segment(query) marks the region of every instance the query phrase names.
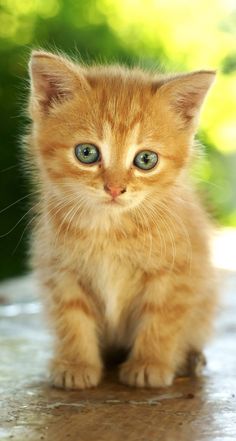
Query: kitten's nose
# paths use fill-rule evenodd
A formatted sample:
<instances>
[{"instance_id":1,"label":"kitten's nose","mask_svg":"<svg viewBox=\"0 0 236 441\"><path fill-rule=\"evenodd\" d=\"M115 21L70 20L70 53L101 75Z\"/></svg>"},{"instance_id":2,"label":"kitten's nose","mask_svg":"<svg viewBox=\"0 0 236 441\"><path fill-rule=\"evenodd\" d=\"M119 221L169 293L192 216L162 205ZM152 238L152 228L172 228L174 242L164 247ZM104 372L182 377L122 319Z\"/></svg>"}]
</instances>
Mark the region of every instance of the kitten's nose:
<instances>
[{"instance_id":1,"label":"kitten's nose","mask_svg":"<svg viewBox=\"0 0 236 441\"><path fill-rule=\"evenodd\" d=\"M105 184L104 186L104 190L111 195L113 199L122 194L126 192L126 188L120 186L116 186Z\"/></svg>"}]
</instances>

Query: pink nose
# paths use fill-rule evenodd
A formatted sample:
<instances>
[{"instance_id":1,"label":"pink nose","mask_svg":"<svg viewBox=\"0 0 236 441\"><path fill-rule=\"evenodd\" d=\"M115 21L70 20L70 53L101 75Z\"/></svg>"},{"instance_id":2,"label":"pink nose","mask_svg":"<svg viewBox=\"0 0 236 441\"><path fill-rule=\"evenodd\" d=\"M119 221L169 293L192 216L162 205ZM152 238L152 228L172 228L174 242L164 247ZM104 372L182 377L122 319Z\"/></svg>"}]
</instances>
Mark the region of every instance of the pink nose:
<instances>
[{"instance_id":1,"label":"pink nose","mask_svg":"<svg viewBox=\"0 0 236 441\"><path fill-rule=\"evenodd\" d=\"M114 199L121 194L124 194L122 193L126 192L126 188L118 186L108 185L104 185L104 190L111 195L113 199Z\"/></svg>"}]
</instances>

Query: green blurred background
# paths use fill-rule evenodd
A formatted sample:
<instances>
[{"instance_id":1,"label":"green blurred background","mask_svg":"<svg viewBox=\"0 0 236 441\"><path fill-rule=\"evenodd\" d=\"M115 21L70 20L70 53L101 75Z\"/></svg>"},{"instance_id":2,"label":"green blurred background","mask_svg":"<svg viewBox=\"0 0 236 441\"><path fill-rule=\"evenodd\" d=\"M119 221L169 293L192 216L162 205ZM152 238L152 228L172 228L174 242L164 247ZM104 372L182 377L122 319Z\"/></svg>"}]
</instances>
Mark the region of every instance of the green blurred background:
<instances>
[{"instance_id":1,"label":"green blurred background","mask_svg":"<svg viewBox=\"0 0 236 441\"><path fill-rule=\"evenodd\" d=\"M30 190L22 172L22 154L20 146L20 140L26 121L24 114L28 83L27 68L28 59L31 48L42 47L51 50L57 48L87 61L91 60L112 62L117 61L131 65L137 63L150 68L156 67L164 71L186 71L205 68L218 69L217 81L208 98L207 104L204 109L198 138L205 146L206 155L198 162L193 172L209 210L219 225L236 226L236 15L236 3L232 0L200 0L192 2L188 0L92 0L81 1L71 0L0 0L0 95L1 117L0 160L0 280L26 271L26 256L29 218L26 214L29 207L27 201Z\"/></svg>"}]
</instances>

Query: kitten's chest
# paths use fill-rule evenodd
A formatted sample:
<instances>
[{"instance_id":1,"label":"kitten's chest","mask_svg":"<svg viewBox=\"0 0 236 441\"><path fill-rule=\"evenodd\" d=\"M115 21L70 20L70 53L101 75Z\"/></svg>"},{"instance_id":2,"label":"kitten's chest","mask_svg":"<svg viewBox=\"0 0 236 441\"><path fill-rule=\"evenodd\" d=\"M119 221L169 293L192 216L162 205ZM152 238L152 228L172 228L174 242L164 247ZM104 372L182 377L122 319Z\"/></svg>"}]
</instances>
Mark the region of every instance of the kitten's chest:
<instances>
[{"instance_id":1,"label":"kitten's chest","mask_svg":"<svg viewBox=\"0 0 236 441\"><path fill-rule=\"evenodd\" d=\"M113 241L109 236L105 237L98 237L92 236L89 241L81 243L78 255L79 265L79 271L85 284L89 283L90 288L94 294L99 300L103 307L104 317L110 327L115 328L127 314L133 298L137 295L140 289L140 283L143 273L150 264L150 241L143 242L138 240L132 240L128 238L122 241Z\"/></svg>"},{"instance_id":2,"label":"kitten's chest","mask_svg":"<svg viewBox=\"0 0 236 441\"><path fill-rule=\"evenodd\" d=\"M104 318L109 328L116 329L124 312L127 311L129 304L137 289L138 281L140 274L138 268L134 268L133 263L119 247L115 247L110 244L105 245L99 249L97 245L94 249L91 245L90 252L83 264L83 279L89 281L90 286L94 294L102 305L102 309L104 314Z\"/></svg>"},{"instance_id":3,"label":"kitten's chest","mask_svg":"<svg viewBox=\"0 0 236 441\"><path fill-rule=\"evenodd\" d=\"M114 327L118 324L122 311L127 303L130 292L130 284L131 268L122 264L116 256L108 254L104 254L97 259L95 259L94 266L96 270L91 279L93 290L96 295L102 302L106 321L110 326Z\"/></svg>"}]
</instances>

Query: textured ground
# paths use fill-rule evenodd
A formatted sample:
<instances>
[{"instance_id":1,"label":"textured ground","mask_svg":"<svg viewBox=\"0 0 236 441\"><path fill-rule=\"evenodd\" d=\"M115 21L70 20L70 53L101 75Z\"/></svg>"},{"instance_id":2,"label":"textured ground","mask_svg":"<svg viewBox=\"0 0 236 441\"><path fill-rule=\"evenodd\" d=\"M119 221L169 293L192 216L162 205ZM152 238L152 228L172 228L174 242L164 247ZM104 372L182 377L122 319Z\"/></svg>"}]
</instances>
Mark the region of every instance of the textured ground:
<instances>
[{"instance_id":1,"label":"textured ground","mask_svg":"<svg viewBox=\"0 0 236 441\"><path fill-rule=\"evenodd\" d=\"M28 278L16 280L0 285L0 338L1 344L0 367L0 440L35 441L39 440L112 441L177 441L236 440L236 278L236 273L224 271L225 276L223 306L218 320L216 337L207 350L208 365L201 379L185 379L177 380L173 387L163 390L137 390L119 385L115 374L105 380L98 389L80 392L66 392L49 387L46 380L46 365L50 352L50 339L44 327L40 312L40 307L33 281Z\"/></svg>"}]
</instances>

